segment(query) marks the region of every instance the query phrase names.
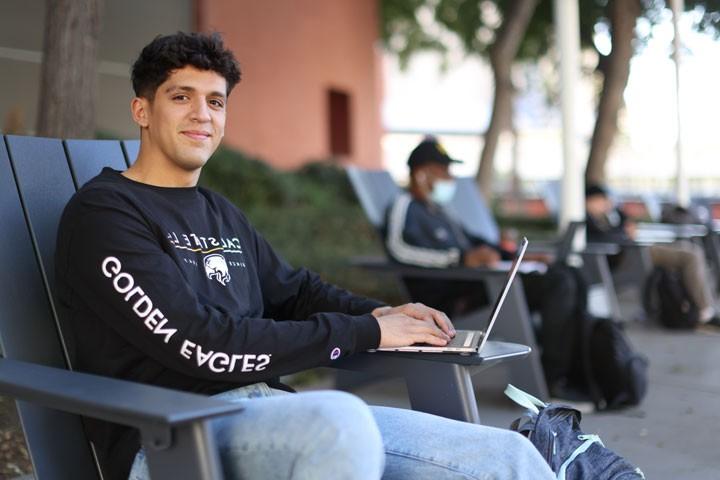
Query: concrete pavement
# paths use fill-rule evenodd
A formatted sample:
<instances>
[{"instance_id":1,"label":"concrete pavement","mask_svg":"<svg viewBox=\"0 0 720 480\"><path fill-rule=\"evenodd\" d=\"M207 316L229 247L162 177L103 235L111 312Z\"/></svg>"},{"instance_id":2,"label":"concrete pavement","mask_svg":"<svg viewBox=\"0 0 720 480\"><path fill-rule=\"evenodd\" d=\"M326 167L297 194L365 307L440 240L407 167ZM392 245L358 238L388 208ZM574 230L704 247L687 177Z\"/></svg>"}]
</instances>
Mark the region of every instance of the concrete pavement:
<instances>
[{"instance_id":1,"label":"concrete pavement","mask_svg":"<svg viewBox=\"0 0 720 480\"><path fill-rule=\"evenodd\" d=\"M583 416L582 427L586 433L598 433L608 447L626 457L644 471L648 479L720 480L720 356L720 332L685 332L667 331L649 324L632 323L627 326L628 334L634 346L649 358L649 389L646 397L640 406L614 412L592 413ZM502 392L507 382L505 368L496 367L478 375L474 380L479 401L478 406L483 424L506 428L523 410L504 397ZM358 387L354 392L369 403L409 408L404 382L397 378ZM328 385L315 385L310 388L322 388Z\"/></svg>"}]
</instances>

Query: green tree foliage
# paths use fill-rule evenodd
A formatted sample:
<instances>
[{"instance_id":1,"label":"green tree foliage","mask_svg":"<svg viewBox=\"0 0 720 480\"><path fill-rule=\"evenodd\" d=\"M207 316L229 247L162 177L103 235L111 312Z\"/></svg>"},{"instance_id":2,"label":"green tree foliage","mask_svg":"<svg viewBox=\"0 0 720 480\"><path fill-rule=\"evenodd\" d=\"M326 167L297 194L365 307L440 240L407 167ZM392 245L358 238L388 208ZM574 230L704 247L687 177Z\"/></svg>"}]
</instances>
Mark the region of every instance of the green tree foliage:
<instances>
[{"instance_id":1,"label":"green tree foliage","mask_svg":"<svg viewBox=\"0 0 720 480\"><path fill-rule=\"evenodd\" d=\"M431 0L421 1L385 0L382 4L383 23L382 32L387 47L398 55L402 67L406 65L411 55L417 51L430 49L442 52L447 52L446 44L449 33L459 37L467 53L471 55L488 55L493 70L495 85L492 113L488 128L483 137L484 141L477 177L482 191L489 196L492 184L493 162L501 132L512 127L512 106L515 89L511 79L511 67L521 47L521 43L539 0Z\"/></svg>"},{"instance_id":2,"label":"green tree foliage","mask_svg":"<svg viewBox=\"0 0 720 480\"><path fill-rule=\"evenodd\" d=\"M453 35L460 40L467 55L491 57L493 44L501 31L502 24L522 0L381 0L383 39L387 49L398 56L401 66L405 66L414 53L424 50L432 50L442 53L448 52L448 36ZM599 94L598 120L595 130L589 165L595 172L603 172L608 150L617 129L617 113L622 103L621 97L627 81L628 64L631 56L626 53L628 48L638 51L649 37L638 37L638 29L629 29L630 35L613 35L613 40L625 42L626 48L615 48L607 56L598 50L593 39L598 32L613 33L613 18L627 20L627 14L635 15L654 25L668 15L668 3L664 0L579 0L581 48L594 50L598 55L597 73L603 76L603 87ZM534 13L523 34L515 61L534 60L548 54L554 47L553 0L541 0L534 9ZM695 29L720 37L720 0L685 0L685 10L694 13ZM491 171L492 161L487 165L480 164L480 170ZM625 16L618 14L617 9L626 9ZM496 92L495 107L505 104L498 101ZM640 5L634 14L631 4ZM502 115L497 116L494 111L492 122L496 116L503 122ZM612 55L623 55L619 59ZM649 36L653 30L647 29ZM506 124L498 128L508 128ZM616 9L614 17L612 8Z\"/></svg>"},{"instance_id":3,"label":"green tree foliage","mask_svg":"<svg viewBox=\"0 0 720 480\"><path fill-rule=\"evenodd\" d=\"M686 10L696 12L699 16L695 23L694 27L699 31L713 35L716 39L720 38L720 0L685 0L685 6Z\"/></svg>"},{"instance_id":4,"label":"green tree foliage","mask_svg":"<svg viewBox=\"0 0 720 480\"><path fill-rule=\"evenodd\" d=\"M358 293L380 299L390 303L399 303L405 300L394 278L370 273L351 267L349 259L357 255L382 255L381 245L372 225L368 222L358 202L344 170L332 164L311 164L295 172L281 172L273 169L261 160L250 158L236 151L222 147L203 169L200 184L224 195L243 211L256 228L286 260L295 266L305 266L317 272L326 280Z\"/></svg>"},{"instance_id":5,"label":"green tree foliage","mask_svg":"<svg viewBox=\"0 0 720 480\"><path fill-rule=\"evenodd\" d=\"M442 52L447 52L446 43L440 40L435 34L428 31L426 26L421 24L419 20L419 12L424 11L430 12L430 3L426 0L381 0L380 4L381 22L380 28L382 38L387 49L398 56L401 66L405 67L412 55L419 51L430 50Z\"/></svg>"}]
</instances>

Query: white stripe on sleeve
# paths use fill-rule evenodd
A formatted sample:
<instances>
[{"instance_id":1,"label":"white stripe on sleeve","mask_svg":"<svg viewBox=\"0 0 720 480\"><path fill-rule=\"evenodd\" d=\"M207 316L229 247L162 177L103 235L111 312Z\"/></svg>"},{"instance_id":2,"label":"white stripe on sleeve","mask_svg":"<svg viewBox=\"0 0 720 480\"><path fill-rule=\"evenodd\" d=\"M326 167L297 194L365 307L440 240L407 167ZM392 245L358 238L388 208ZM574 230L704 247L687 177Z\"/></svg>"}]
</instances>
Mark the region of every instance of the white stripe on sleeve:
<instances>
[{"instance_id":1,"label":"white stripe on sleeve","mask_svg":"<svg viewBox=\"0 0 720 480\"><path fill-rule=\"evenodd\" d=\"M410 195L406 193L398 197L391 210L389 221L386 245L392 257L402 263L416 266L442 268L458 265L460 258L460 252L459 248L436 249L414 246L404 241L403 232L411 199Z\"/></svg>"}]
</instances>

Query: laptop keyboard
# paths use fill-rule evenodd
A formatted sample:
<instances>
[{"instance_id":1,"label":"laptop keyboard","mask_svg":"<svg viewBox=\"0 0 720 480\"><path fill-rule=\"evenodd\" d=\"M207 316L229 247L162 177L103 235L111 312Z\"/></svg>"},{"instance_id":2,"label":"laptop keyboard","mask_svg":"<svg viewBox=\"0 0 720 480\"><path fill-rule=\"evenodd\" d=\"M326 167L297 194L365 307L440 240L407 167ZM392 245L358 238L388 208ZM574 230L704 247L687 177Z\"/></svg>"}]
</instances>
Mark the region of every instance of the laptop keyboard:
<instances>
[{"instance_id":1,"label":"laptop keyboard","mask_svg":"<svg viewBox=\"0 0 720 480\"><path fill-rule=\"evenodd\" d=\"M471 346L476 335L481 338L485 333L481 331L461 331L446 345L449 347L467 347Z\"/></svg>"}]
</instances>

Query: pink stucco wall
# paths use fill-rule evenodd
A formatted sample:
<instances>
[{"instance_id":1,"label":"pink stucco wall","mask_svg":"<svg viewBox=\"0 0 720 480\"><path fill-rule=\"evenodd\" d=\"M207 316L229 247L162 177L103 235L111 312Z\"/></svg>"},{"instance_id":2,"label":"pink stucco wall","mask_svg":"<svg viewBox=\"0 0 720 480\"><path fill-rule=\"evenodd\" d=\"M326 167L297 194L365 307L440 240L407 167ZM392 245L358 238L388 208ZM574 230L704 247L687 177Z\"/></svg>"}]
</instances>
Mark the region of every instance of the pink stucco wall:
<instances>
[{"instance_id":1,"label":"pink stucco wall","mask_svg":"<svg viewBox=\"0 0 720 480\"><path fill-rule=\"evenodd\" d=\"M197 0L198 27L204 31L214 30L221 32L241 63L243 79L230 98L225 143L258 156L279 168L295 168L313 159L327 159L330 155L330 147L326 91L333 88L348 92L351 97L351 154L342 160L365 166L381 166L381 136L380 104L382 95L380 77L381 64L378 49L378 9L376 0Z\"/></svg>"}]
</instances>

